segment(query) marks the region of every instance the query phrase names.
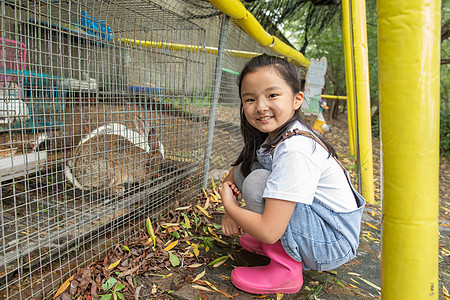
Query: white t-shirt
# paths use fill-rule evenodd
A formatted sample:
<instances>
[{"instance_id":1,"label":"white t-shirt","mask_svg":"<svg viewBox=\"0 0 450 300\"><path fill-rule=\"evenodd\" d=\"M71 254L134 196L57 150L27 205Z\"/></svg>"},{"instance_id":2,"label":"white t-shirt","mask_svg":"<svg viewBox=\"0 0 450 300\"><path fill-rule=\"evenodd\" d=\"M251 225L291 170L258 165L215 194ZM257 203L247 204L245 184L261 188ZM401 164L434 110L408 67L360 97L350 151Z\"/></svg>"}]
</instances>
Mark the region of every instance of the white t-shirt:
<instances>
[{"instance_id":1,"label":"white t-shirt","mask_svg":"<svg viewBox=\"0 0 450 300\"><path fill-rule=\"evenodd\" d=\"M328 157L329 153L319 144L309 137L298 135L287 139L278 145L273 153L272 162L272 171L268 179L263 195L264 198L271 198L308 204L312 204L314 198L336 212L348 212L357 209L355 197L351 189L343 170L333 157ZM290 130L297 128L301 130L309 131L306 127L299 122L295 122ZM265 149L257 150L263 152Z\"/></svg>"}]
</instances>

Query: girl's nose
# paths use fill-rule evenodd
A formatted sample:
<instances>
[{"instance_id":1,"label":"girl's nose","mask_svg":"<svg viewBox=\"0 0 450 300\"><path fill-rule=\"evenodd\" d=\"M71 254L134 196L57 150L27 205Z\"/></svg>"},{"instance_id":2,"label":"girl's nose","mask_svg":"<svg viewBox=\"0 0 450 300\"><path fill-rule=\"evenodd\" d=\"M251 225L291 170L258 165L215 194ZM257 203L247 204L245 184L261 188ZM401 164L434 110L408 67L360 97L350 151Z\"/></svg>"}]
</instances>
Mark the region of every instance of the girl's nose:
<instances>
[{"instance_id":1,"label":"girl's nose","mask_svg":"<svg viewBox=\"0 0 450 300\"><path fill-rule=\"evenodd\" d=\"M257 100L256 101L256 110L259 112L263 112L268 110L267 101L266 103L265 99L259 99Z\"/></svg>"}]
</instances>

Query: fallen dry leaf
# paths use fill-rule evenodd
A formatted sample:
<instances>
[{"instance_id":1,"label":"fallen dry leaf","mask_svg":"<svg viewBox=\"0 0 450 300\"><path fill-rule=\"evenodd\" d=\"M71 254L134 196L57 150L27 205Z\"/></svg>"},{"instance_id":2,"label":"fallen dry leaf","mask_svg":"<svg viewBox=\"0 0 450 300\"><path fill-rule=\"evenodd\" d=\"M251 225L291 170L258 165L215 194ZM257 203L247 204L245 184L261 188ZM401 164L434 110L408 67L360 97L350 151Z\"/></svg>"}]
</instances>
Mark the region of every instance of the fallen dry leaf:
<instances>
[{"instance_id":1,"label":"fallen dry leaf","mask_svg":"<svg viewBox=\"0 0 450 300\"><path fill-rule=\"evenodd\" d=\"M374 229L379 230L378 227L375 226L368 222L365 222L365 224Z\"/></svg>"},{"instance_id":2,"label":"fallen dry leaf","mask_svg":"<svg viewBox=\"0 0 450 300\"><path fill-rule=\"evenodd\" d=\"M381 288L369 281L361 277L359 279L361 280L370 286L376 289L381 291Z\"/></svg>"},{"instance_id":3,"label":"fallen dry leaf","mask_svg":"<svg viewBox=\"0 0 450 300\"><path fill-rule=\"evenodd\" d=\"M108 266L108 270L110 270L114 268L120 263L122 259L119 259L119 260L115 262Z\"/></svg>"},{"instance_id":4,"label":"fallen dry leaf","mask_svg":"<svg viewBox=\"0 0 450 300\"><path fill-rule=\"evenodd\" d=\"M193 280L193 282L194 282L202 278L205 274L206 270L204 270L196 276Z\"/></svg>"},{"instance_id":5,"label":"fallen dry leaf","mask_svg":"<svg viewBox=\"0 0 450 300\"><path fill-rule=\"evenodd\" d=\"M220 262L224 262L230 257L227 255L225 256L223 256L218 258L214 260L208 264L206 265L209 266L213 266Z\"/></svg>"},{"instance_id":6,"label":"fallen dry leaf","mask_svg":"<svg viewBox=\"0 0 450 300\"><path fill-rule=\"evenodd\" d=\"M228 298L234 298L234 297L225 292L218 289L212 284L209 282L205 280L204 282L214 290L217 292L218 292Z\"/></svg>"},{"instance_id":7,"label":"fallen dry leaf","mask_svg":"<svg viewBox=\"0 0 450 300\"><path fill-rule=\"evenodd\" d=\"M192 288L201 290L206 291L213 292L212 290L206 287L198 285L192 285Z\"/></svg>"},{"instance_id":8,"label":"fallen dry leaf","mask_svg":"<svg viewBox=\"0 0 450 300\"><path fill-rule=\"evenodd\" d=\"M153 246L157 245L156 244L156 238L153 226L152 225L150 218L147 218L146 223L147 230L150 237L153 242Z\"/></svg>"},{"instance_id":9,"label":"fallen dry leaf","mask_svg":"<svg viewBox=\"0 0 450 300\"><path fill-rule=\"evenodd\" d=\"M53 299L54 299L64 292L70 284L71 282L74 278L75 274L73 275L64 282L53 297Z\"/></svg>"},{"instance_id":10,"label":"fallen dry leaf","mask_svg":"<svg viewBox=\"0 0 450 300\"><path fill-rule=\"evenodd\" d=\"M196 264L192 264L188 266L186 267L188 268L197 268L203 266L203 264L199 263L194 263Z\"/></svg>"},{"instance_id":11,"label":"fallen dry leaf","mask_svg":"<svg viewBox=\"0 0 450 300\"><path fill-rule=\"evenodd\" d=\"M209 218L212 218L206 210L202 207L198 205L195 206L203 213L203 214Z\"/></svg>"},{"instance_id":12,"label":"fallen dry leaf","mask_svg":"<svg viewBox=\"0 0 450 300\"><path fill-rule=\"evenodd\" d=\"M163 249L164 251L168 251L172 249L178 244L178 240L174 240L176 241L171 242L168 246Z\"/></svg>"}]
</instances>

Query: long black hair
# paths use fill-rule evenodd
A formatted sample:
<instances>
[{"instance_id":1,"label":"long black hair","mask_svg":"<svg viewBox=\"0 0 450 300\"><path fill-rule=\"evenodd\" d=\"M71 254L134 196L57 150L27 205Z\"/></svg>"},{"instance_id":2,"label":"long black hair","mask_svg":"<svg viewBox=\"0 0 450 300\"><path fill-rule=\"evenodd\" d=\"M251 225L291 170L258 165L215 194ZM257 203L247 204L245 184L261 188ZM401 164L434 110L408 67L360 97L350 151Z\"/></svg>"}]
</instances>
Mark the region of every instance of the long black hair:
<instances>
[{"instance_id":1,"label":"long black hair","mask_svg":"<svg viewBox=\"0 0 450 300\"><path fill-rule=\"evenodd\" d=\"M263 54L262 55L252 58L244 67L239 77L238 85L239 87L239 95L241 99L240 114L240 126L244 142L244 146L238 158L232 165L236 166L242 162L241 170L244 176L250 174L252 165L256 158L256 152L261 146L268 136L268 133L263 133L252 126L245 117L241 95L242 81L247 74L254 72L264 67L270 67L274 69L287 84L295 95L301 91L301 84L297 77L297 71L293 65L286 60L280 57ZM270 151L272 145L274 145L280 140L282 136L291 126L296 121L298 121L310 129L308 125L302 120L298 109L292 118L285 123L271 140L269 145L267 146L266 151ZM325 144L330 155L338 158L334 149L322 136L317 137Z\"/></svg>"}]
</instances>

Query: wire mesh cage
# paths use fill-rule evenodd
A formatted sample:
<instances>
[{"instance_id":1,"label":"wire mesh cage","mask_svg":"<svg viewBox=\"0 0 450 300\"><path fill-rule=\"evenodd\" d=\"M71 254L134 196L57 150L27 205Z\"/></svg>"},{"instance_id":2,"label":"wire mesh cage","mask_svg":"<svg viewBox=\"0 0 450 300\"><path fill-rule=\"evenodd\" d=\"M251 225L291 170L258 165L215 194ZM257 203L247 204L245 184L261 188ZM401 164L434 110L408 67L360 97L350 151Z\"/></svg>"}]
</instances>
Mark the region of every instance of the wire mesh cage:
<instances>
[{"instance_id":1,"label":"wire mesh cage","mask_svg":"<svg viewBox=\"0 0 450 300\"><path fill-rule=\"evenodd\" d=\"M1 1L0 42L0 73L1 101L10 100L12 90L24 113L5 123L0 132L0 175L1 185L0 210L0 298L26 299L32 296L48 297L73 272L103 254L116 242L123 241L134 233L134 227L144 227L145 219L189 200L197 194L210 176L222 176L237 157L242 145L239 126L240 102L237 87L239 72L248 60L235 52L258 53L268 52L231 22L225 22L223 14L206 1L171 0L154 2L142 0L124 1L32 1ZM4 55L13 48L14 59ZM221 57L219 50L226 48Z\"/></svg>"},{"instance_id":2,"label":"wire mesh cage","mask_svg":"<svg viewBox=\"0 0 450 300\"><path fill-rule=\"evenodd\" d=\"M0 123L2 128L6 128L11 125L28 118L28 114L27 107L23 101L23 77L22 73L25 65L25 55L26 51L23 43L8 39L0 38L0 97L1 103L0 112Z\"/></svg>"}]
</instances>

